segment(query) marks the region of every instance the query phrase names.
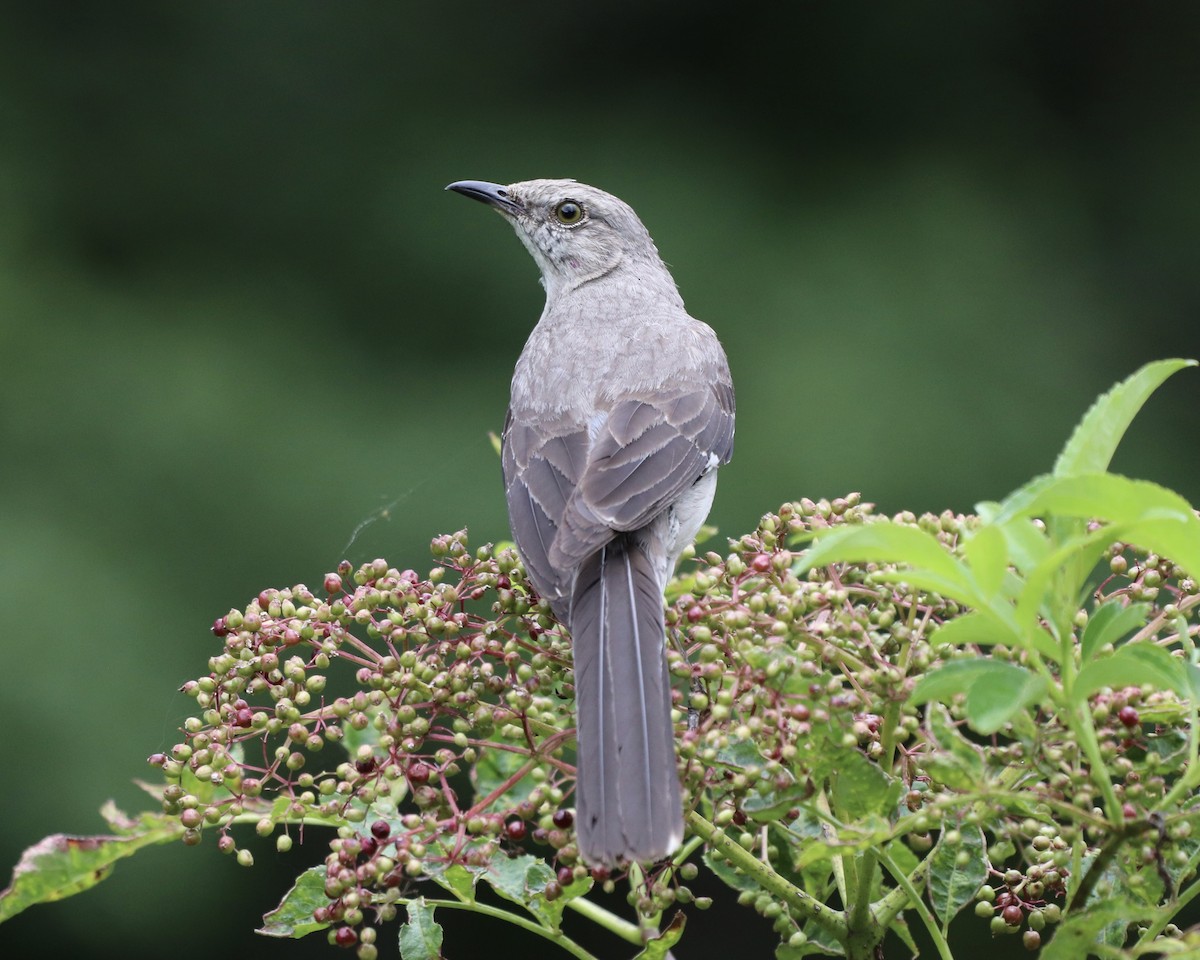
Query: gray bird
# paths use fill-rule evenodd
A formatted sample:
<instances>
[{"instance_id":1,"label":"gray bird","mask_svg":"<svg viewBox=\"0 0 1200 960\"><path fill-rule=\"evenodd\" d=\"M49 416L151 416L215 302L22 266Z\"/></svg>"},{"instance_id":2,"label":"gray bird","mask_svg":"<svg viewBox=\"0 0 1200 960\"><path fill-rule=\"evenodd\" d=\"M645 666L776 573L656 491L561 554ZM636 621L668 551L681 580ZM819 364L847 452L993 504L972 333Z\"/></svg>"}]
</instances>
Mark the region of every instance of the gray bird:
<instances>
[{"instance_id":1,"label":"gray bird","mask_svg":"<svg viewBox=\"0 0 1200 960\"><path fill-rule=\"evenodd\" d=\"M457 181L446 188L491 205L511 223L541 270L547 303L516 365L503 435L502 463L511 529L531 583L571 632L577 715L576 824L580 853L592 865L655 861L672 853L682 841L683 825L666 657L663 591L681 553L695 536L712 506L718 467L732 457L734 431L734 392L726 357L712 329L690 316L648 232L628 204L594 187L568 180L534 180L505 186L481 181Z\"/></svg>"}]
</instances>

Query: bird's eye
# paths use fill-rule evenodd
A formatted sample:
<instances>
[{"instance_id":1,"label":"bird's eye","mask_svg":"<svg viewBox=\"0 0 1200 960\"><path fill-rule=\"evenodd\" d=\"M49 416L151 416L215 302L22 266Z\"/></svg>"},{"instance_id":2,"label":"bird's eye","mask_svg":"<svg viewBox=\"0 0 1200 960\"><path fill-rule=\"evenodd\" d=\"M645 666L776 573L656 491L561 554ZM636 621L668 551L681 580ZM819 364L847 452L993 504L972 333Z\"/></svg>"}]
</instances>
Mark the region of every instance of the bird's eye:
<instances>
[{"instance_id":1,"label":"bird's eye","mask_svg":"<svg viewBox=\"0 0 1200 960\"><path fill-rule=\"evenodd\" d=\"M573 200L568 200L561 201L554 209L554 214L557 220L561 223L569 226L579 223L584 217L584 210L581 204Z\"/></svg>"}]
</instances>

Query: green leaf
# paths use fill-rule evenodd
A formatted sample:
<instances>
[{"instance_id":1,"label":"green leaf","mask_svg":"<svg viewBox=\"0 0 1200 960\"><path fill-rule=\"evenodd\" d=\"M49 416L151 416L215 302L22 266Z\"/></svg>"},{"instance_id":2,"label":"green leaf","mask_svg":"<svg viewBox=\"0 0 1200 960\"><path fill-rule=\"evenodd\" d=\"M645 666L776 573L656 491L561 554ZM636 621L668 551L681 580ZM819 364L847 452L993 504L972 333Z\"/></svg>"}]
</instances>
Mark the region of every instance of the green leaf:
<instances>
[{"instance_id":1,"label":"green leaf","mask_svg":"<svg viewBox=\"0 0 1200 960\"><path fill-rule=\"evenodd\" d=\"M1035 568L1046 556L1050 549L1050 544L1044 531L1037 526L1030 517L1020 516L994 526L1000 529L1005 539L1007 552L1012 563L1018 570L1027 573Z\"/></svg>"},{"instance_id":2,"label":"green leaf","mask_svg":"<svg viewBox=\"0 0 1200 960\"><path fill-rule=\"evenodd\" d=\"M144 847L176 841L184 830L178 819L159 813L148 813L136 820L125 819L130 828L122 836L73 836L62 834L51 835L25 850L14 869L10 886L0 893L0 923L35 904L60 900L89 889L108 877L118 860L132 855Z\"/></svg>"},{"instance_id":3,"label":"green leaf","mask_svg":"<svg viewBox=\"0 0 1200 960\"><path fill-rule=\"evenodd\" d=\"M1177 493L1149 481L1135 480L1113 474L1091 474L1050 479L1022 508L1022 512L1032 515L1045 514L1103 520L1119 526L1112 535L1169 558L1193 575L1200 575L1200 521L1191 505Z\"/></svg>"},{"instance_id":4,"label":"green leaf","mask_svg":"<svg viewBox=\"0 0 1200 960\"><path fill-rule=\"evenodd\" d=\"M743 770L751 766L760 766L765 762L754 740L747 738L730 739L726 744L719 748L716 758L717 763Z\"/></svg>"},{"instance_id":5,"label":"green leaf","mask_svg":"<svg viewBox=\"0 0 1200 960\"><path fill-rule=\"evenodd\" d=\"M256 931L262 935L279 938L299 938L316 931L327 928L329 924L316 922L313 917L314 908L330 904L325 892L326 869L323 865L310 868L301 873L296 882L284 896L277 907L263 916L263 926Z\"/></svg>"},{"instance_id":6,"label":"green leaf","mask_svg":"<svg viewBox=\"0 0 1200 960\"><path fill-rule=\"evenodd\" d=\"M1080 960L1096 954L1095 948L1100 941L1104 929L1117 922L1123 925L1150 922L1155 911L1120 898L1112 898L1099 902L1090 902L1085 909L1072 911L1056 929L1053 938L1040 954L1041 960Z\"/></svg>"},{"instance_id":7,"label":"green leaf","mask_svg":"<svg viewBox=\"0 0 1200 960\"><path fill-rule=\"evenodd\" d=\"M964 826L959 832L961 842L952 846L945 842L945 832L932 854L928 884L931 903L945 933L953 917L973 899L987 878L987 862L985 854L985 840L981 829Z\"/></svg>"},{"instance_id":8,"label":"green leaf","mask_svg":"<svg viewBox=\"0 0 1200 960\"><path fill-rule=\"evenodd\" d=\"M478 759L471 769L471 777L477 797L481 798L491 793L519 771L523 765L529 762L528 754L492 747L481 751ZM531 777L527 775L522 777L500 795L487 809L496 811L509 810L525 800L537 785Z\"/></svg>"},{"instance_id":9,"label":"green leaf","mask_svg":"<svg viewBox=\"0 0 1200 960\"><path fill-rule=\"evenodd\" d=\"M886 813L892 802L892 779L876 764L870 761L859 751L851 749L839 752L833 791L833 797L836 808L843 811L850 817L856 819L872 813Z\"/></svg>"},{"instance_id":10,"label":"green leaf","mask_svg":"<svg viewBox=\"0 0 1200 960\"><path fill-rule=\"evenodd\" d=\"M647 941L641 952L635 956L634 960L664 960L669 957L671 948L677 944L682 936L686 920L685 914L681 911L677 911L672 918L671 922L654 939Z\"/></svg>"},{"instance_id":11,"label":"green leaf","mask_svg":"<svg viewBox=\"0 0 1200 960\"><path fill-rule=\"evenodd\" d=\"M595 883L589 875L571 882L563 888L559 896L553 900L548 900L543 891L535 891L527 908L537 917L543 926L556 931L560 929L563 915L568 903L572 900L586 895Z\"/></svg>"},{"instance_id":12,"label":"green leaf","mask_svg":"<svg viewBox=\"0 0 1200 960\"><path fill-rule=\"evenodd\" d=\"M1112 656L1089 662L1079 672L1073 690L1075 696L1080 702L1102 687L1119 687L1147 684L1161 690L1170 690L1187 700L1191 695L1191 681L1184 662L1153 642L1146 641L1124 644Z\"/></svg>"},{"instance_id":13,"label":"green leaf","mask_svg":"<svg viewBox=\"0 0 1200 960\"><path fill-rule=\"evenodd\" d=\"M840 528L824 535L812 548L800 556L799 564L809 568L822 567L834 562L872 562L905 564L908 568L891 579L903 580L921 588L963 601L973 606L980 605L973 581L966 567L931 534L919 528L883 522Z\"/></svg>"},{"instance_id":14,"label":"green leaf","mask_svg":"<svg viewBox=\"0 0 1200 960\"><path fill-rule=\"evenodd\" d=\"M984 762L981 750L961 735L953 724L948 711L941 703L934 702L929 705L927 712L927 722L932 739L941 749L925 755L924 765L928 773L936 780L954 789L968 791L978 789L983 783L985 772ZM908 849L902 843L899 848Z\"/></svg>"},{"instance_id":15,"label":"green leaf","mask_svg":"<svg viewBox=\"0 0 1200 960\"><path fill-rule=\"evenodd\" d=\"M976 682L968 693L966 701L966 716L971 727L978 733L987 734L996 732L1026 708L1037 703L1045 696L1048 685L1046 679L1022 667L1001 661L992 661L1003 669L990 671L990 675L982 682Z\"/></svg>"},{"instance_id":16,"label":"green leaf","mask_svg":"<svg viewBox=\"0 0 1200 960\"><path fill-rule=\"evenodd\" d=\"M1148 363L1127 379L1117 384L1095 401L1076 428L1056 461L1053 474L1061 477L1106 471L1119 443L1131 422L1153 392L1171 375L1181 369L1195 365L1195 360L1172 359Z\"/></svg>"},{"instance_id":17,"label":"green leaf","mask_svg":"<svg viewBox=\"0 0 1200 960\"><path fill-rule=\"evenodd\" d=\"M506 899L527 907L535 893L540 891L552 880L556 878L555 872L543 861L529 854L510 857L502 851L496 851L483 876L496 892Z\"/></svg>"},{"instance_id":18,"label":"green leaf","mask_svg":"<svg viewBox=\"0 0 1200 960\"><path fill-rule=\"evenodd\" d=\"M709 848L704 854L703 858L707 866L715 876L731 888L740 892L760 889L760 885L749 875L739 871L726 859Z\"/></svg>"},{"instance_id":19,"label":"green leaf","mask_svg":"<svg viewBox=\"0 0 1200 960\"><path fill-rule=\"evenodd\" d=\"M1028 642L1015 626L998 616L990 610L981 609L968 612L947 621L939 627L934 635L937 643L946 643L959 647L971 644L985 646L998 644L1025 647ZM1057 658L1058 652L1053 640L1041 629L1031 632L1033 646L1046 657Z\"/></svg>"},{"instance_id":20,"label":"green leaf","mask_svg":"<svg viewBox=\"0 0 1200 960\"><path fill-rule=\"evenodd\" d=\"M474 895L475 875L469 870L460 864L454 863L442 870L429 870L430 878L455 895L459 900L469 903L474 902Z\"/></svg>"},{"instance_id":21,"label":"green leaf","mask_svg":"<svg viewBox=\"0 0 1200 960\"><path fill-rule=\"evenodd\" d=\"M966 694L967 719L973 729L982 734L995 733L1019 712L1042 698L1047 690L1045 679L1020 666L1004 661L985 659L963 659L949 662L922 677L909 698L909 703L918 704L933 700L948 702L957 694Z\"/></svg>"},{"instance_id":22,"label":"green leaf","mask_svg":"<svg viewBox=\"0 0 1200 960\"><path fill-rule=\"evenodd\" d=\"M985 525L978 528L963 544L963 551L968 564L983 596L994 597L999 591L1008 569L1009 559L1004 535L1000 528L990 525Z\"/></svg>"},{"instance_id":23,"label":"green leaf","mask_svg":"<svg viewBox=\"0 0 1200 960\"><path fill-rule=\"evenodd\" d=\"M405 960L440 960L443 937L443 930L434 918L434 909L421 897L408 902L407 909L408 921L400 928L399 937L400 956Z\"/></svg>"},{"instance_id":24,"label":"green leaf","mask_svg":"<svg viewBox=\"0 0 1200 960\"><path fill-rule=\"evenodd\" d=\"M844 949L835 941L829 944L823 943L815 938L811 938L804 944L793 946L785 942L777 943L774 954L775 960L801 960L806 957L840 957L845 956ZM806 926L805 933L811 933Z\"/></svg>"},{"instance_id":25,"label":"green leaf","mask_svg":"<svg viewBox=\"0 0 1200 960\"><path fill-rule=\"evenodd\" d=\"M800 955L812 955L822 957L842 957L846 956L844 947L825 926L814 920L810 920L803 925L802 929L808 938L808 945L814 948L807 954Z\"/></svg>"},{"instance_id":26,"label":"green leaf","mask_svg":"<svg viewBox=\"0 0 1200 960\"><path fill-rule=\"evenodd\" d=\"M1147 603L1124 603L1123 598L1117 597L1108 601L1095 610L1090 616L1081 641L1081 660L1085 664L1093 660L1097 652L1109 644L1114 644L1132 630L1146 623L1148 613L1152 606Z\"/></svg>"}]
</instances>

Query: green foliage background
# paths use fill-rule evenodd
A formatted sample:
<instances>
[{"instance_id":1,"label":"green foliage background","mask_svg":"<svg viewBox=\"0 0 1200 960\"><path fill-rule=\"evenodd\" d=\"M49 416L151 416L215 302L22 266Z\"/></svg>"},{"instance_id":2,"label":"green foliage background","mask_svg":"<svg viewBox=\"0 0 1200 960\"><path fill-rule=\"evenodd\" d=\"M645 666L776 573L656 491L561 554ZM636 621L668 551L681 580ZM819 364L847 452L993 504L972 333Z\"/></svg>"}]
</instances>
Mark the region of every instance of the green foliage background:
<instances>
[{"instance_id":1,"label":"green foliage background","mask_svg":"<svg viewBox=\"0 0 1200 960\"><path fill-rule=\"evenodd\" d=\"M899 5L864 12L850 5L447 4L290 2L4 4L0 14L0 570L8 612L0 633L4 864L45 833L97 831L103 798L135 806L143 757L170 745L188 705L171 691L215 650L205 625L267 584L314 583L342 557L424 564L429 536L468 525L475 543L506 536L496 460L484 433L500 426L511 365L542 304L532 262L497 218L440 190L449 180L574 176L619 193L644 216L695 315L712 322L726 342L739 392L738 455L724 475L712 522L736 535L781 501L861 490L883 510L968 509L1044 470L1092 397L1150 357L1198 355L1200 294L1200 65L1193 48L1200 12L1193 4ZM196 955L235 941L257 956L327 954L324 945L251 942L248 931L282 891L265 852L252 872L224 860L206 850L156 849L81 900L31 911L4 928L0 944L51 943L76 955ZM1195 382L1182 375L1153 400L1113 465L1199 498ZM306 861L300 847L283 864L294 876Z\"/></svg>"}]
</instances>

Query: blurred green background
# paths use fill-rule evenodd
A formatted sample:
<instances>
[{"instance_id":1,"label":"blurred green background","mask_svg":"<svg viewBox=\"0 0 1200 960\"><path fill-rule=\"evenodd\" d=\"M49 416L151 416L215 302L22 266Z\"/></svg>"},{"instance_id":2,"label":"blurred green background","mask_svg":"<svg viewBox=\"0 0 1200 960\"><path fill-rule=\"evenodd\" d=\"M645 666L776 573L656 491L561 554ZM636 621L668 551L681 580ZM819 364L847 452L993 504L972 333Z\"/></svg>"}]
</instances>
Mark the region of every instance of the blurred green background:
<instances>
[{"instance_id":1,"label":"blurred green background","mask_svg":"<svg viewBox=\"0 0 1200 960\"><path fill-rule=\"evenodd\" d=\"M343 557L425 566L430 536L468 525L475 543L507 536L496 458L485 435L501 425L511 367L542 303L533 263L498 217L441 189L450 180L572 176L626 198L647 222L694 315L711 322L726 343L738 389L739 437L711 519L733 536L784 500L860 491L884 510L968 510L1045 469L1092 397L1149 358L1200 355L1200 57L1200 7L1190 3L862 4L241 2L5 3L0 20L0 567L7 612L0 633L3 784L0 870L45 833L98 831L103 799L136 809L145 756L172 744L189 702L173 692L217 649L207 624L266 586L316 582ZM298 871L321 857L321 844L241 870L206 846L156 849L120 865L112 879L75 901L32 909L0 930L13 958L47 947L71 956L331 956L324 943L269 943L249 932ZM1200 500L1196 373L1168 384L1135 428L1116 465ZM751 912L699 914L679 956L769 955L772 938ZM449 955L473 956L470 935L504 943L495 925L469 923L449 930Z\"/></svg>"}]
</instances>

